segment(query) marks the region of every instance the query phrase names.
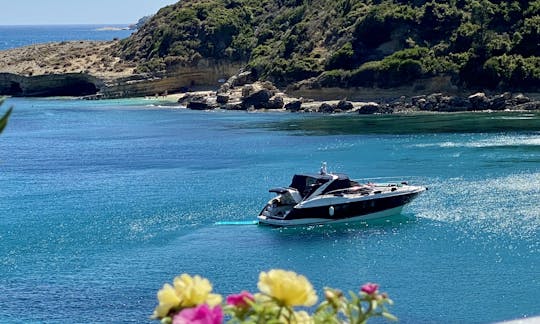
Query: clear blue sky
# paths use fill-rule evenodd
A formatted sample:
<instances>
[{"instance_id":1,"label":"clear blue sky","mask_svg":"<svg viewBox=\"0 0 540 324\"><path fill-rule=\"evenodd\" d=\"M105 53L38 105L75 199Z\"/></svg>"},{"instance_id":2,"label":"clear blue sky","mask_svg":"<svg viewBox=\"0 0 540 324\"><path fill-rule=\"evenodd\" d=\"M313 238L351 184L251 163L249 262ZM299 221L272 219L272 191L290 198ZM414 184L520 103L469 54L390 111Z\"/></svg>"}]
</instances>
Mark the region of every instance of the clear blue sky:
<instances>
[{"instance_id":1,"label":"clear blue sky","mask_svg":"<svg viewBox=\"0 0 540 324\"><path fill-rule=\"evenodd\" d=\"M161 7L178 2L176 0L0 0L0 25L39 25L62 24L127 24L136 22L139 18L157 12Z\"/></svg>"}]
</instances>

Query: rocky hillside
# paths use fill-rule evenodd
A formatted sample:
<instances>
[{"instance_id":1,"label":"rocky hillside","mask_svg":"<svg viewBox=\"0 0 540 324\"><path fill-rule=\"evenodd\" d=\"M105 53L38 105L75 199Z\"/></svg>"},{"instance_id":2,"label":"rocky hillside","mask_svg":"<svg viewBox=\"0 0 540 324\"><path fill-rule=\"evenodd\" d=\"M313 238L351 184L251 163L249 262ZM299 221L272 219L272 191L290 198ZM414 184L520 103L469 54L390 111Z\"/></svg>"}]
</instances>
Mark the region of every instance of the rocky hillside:
<instances>
[{"instance_id":1,"label":"rocky hillside","mask_svg":"<svg viewBox=\"0 0 540 324\"><path fill-rule=\"evenodd\" d=\"M0 71L3 73L11 73L23 76L45 75L75 73L85 73L105 79L114 78L131 75L136 65L132 62L128 62L112 55L112 49L117 41L103 42L105 41L73 41L67 42L39 44L18 48L0 51Z\"/></svg>"},{"instance_id":2,"label":"rocky hillside","mask_svg":"<svg viewBox=\"0 0 540 324\"><path fill-rule=\"evenodd\" d=\"M404 0L184 0L176 4L163 8L131 37L121 42L116 48L117 54L125 60L138 62L137 72L165 71L180 66L196 66L201 59L244 63L262 79L285 85L304 80L307 87L392 87L435 76L447 76L456 85L466 88L537 90L540 86L540 1L459 0L441 1Z\"/></svg>"}]
</instances>

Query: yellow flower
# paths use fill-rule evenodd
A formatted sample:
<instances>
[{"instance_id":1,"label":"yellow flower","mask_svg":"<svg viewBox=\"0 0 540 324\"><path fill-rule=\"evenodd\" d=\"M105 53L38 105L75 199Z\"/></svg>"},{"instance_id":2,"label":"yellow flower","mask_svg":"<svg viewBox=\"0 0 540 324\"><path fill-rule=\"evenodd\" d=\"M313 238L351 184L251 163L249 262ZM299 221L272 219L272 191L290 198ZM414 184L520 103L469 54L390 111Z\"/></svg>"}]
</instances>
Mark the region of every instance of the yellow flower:
<instances>
[{"instance_id":1,"label":"yellow flower","mask_svg":"<svg viewBox=\"0 0 540 324\"><path fill-rule=\"evenodd\" d=\"M176 307L180 305L180 299L177 295L175 289L169 284L165 284L162 289L158 291L157 295L159 304L154 311L153 316L155 318L162 318L166 316L172 308Z\"/></svg>"},{"instance_id":2,"label":"yellow flower","mask_svg":"<svg viewBox=\"0 0 540 324\"><path fill-rule=\"evenodd\" d=\"M154 311L153 316L155 318L162 318L167 316L172 309L180 307L184 308L196 306L205 303L212 307L221 303L222 297L216 294L211 294L212 286L208 280L199 276L192 277L186 274L182 274L174 279L174 287L169 284L165 284L162 289L158 291L157 295L159 303Z\"/></svg>"},{"instance_id":3,"label":"yellow flower","mask_svg":"<svg viewBox=\"0 0 540 324\"><path fill-rule=\"evenodd\" d=\"M272 269L268 273L262 272L259 277L258 287L261 292L275 298L286 306L313 306L317 301L317 296L310 282L304 276L296 274L295 272L278 269Z\"/></svg>"},{"instance_id":4,"label":"yellow flower","mask_svg":"<svg viewBox=\"0 0 540 324\"><path fill-rule=\"evenodd\" d=\"M174 288L179 299L180 297L182 307L191 307L205 303L212 307L221 303L222 297L217 294L211 294L212 286L208 280L197 275L193 277L186 274L182 274L174 279Z\"/></svg>"}]
</instances>

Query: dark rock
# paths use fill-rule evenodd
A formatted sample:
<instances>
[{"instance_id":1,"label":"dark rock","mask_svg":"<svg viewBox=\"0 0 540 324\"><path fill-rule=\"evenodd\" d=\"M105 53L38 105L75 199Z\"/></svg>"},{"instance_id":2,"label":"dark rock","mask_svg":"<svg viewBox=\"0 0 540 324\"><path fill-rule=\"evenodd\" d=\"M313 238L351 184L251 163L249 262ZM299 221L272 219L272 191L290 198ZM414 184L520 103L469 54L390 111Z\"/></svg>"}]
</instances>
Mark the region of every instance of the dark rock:
<instances>
[{"instance_id":1,"label":"dark rock","mask_svg":"<svg viewBox=\"0 0 540 324\"><path fill-rule=\"evenodd\" d=\"M351 110L354 108L352 103L348 101L344 100L340 100L337 105L336 108L342 111L346 111Z\"/></svg>"},{"instance_id":2,"label":"dark rock","mask_svg":"<svg viewBox=\"0 0 540 324\"><path fill-rule=\"evenodd\" d=\"M255 109L267 108L270 99L272 95L271 91L267 89L260 89L260 90L253 92L246 96L243 96L242 103L243 106L247 108L251 106Z\"/></svg>"},{"instance_id":3,"label":"dark rock","mask_svg":"<svg viewBox=\"0 0 540 324\"><path fill-rule=\"evenodd\" d=\"M191 97L189 94L186 94L182 96L177 100L177 103L184 105L188 103Z\"/></svg>"},{"instance_id":4,"label":"dark rock","mask_svg":"<svg viewBox=\"0 0 540 324\"><path fill-rule=\"evenodd\" d=\"M493 110L504 110L507 104L507 99L508 101L511 97L511 94L509 98L505 94L501 94L492 98L490 102L489 108Z\"/></svg>"},{"instance_id":5,"label":"dark rock","mask_svg":"<svg viewBox=\"0 0 540 324\"><path fill-rule=\"evenodd\" d=\"M209 103L205 100L193 100L189 102L188 101L187 107L188 109L197 110L208 110L216 108L215 106Z\"/></svg>"},{"instance_id":6,"label":"dark rock","mask_svg":"<svg viewBox=\"0 0 540 324\"><path fill-rule=\"evenodd\" d=\"M361 107L358 111L359 114L374 114L379 112L380 106L380 105L373 103L369 103L371 104L366 104Z\"/></svg>"},{"instance_id":7,"label":"dark rock","mask_svg":"<svg viewBox=\"0 0 540 324\"><path fill-rule=\"evenodd\" d=\"M322 103L317 111L325 113L330 113L334 112L335 108L336 107L327 103Z\"/></svg>"},{"instance_id":8,"label":"dark rock","mask_svg":"<svg viewBox=\"0 0 540 324\"><path fill-rule=\"evenodd\" d=\"M469 106L469 101L462 97L454 96L450 96L448 102L448 104L454 107L461 107L468 108Z\"/></svg>"},{"instance_id":9,"label":"dark rock","mask_svg":"<svg viewBox=\"0 0 540 324\"><path fill-rule=\"evenodd\" d=\"M209 97L200 94L194 93L186 93L180 97L177 101L180 104L186 106L189 102L194 101L206 102L208 98Z\"/></svg>"},{"instance_id":10,"label":"dark rock","mask_svg":"<svg viewBox=\"0 0 540 324\"><path fill-rule=\"evenodd\" d=\"M284 108L289 111L294 112L296 112L300 110L301 109L302 101L300 100L295 100L290 102L286 104L285 104Z\"/></svg>"},{"instance_id":11,"label":"dark rock","mask_svg":"<svg viewBox=\"0 0 540 324\"><path fill-rule=\"evenodd\" d=\"M436 110L437 106L437 103L430 102L426 100L426 101L422 107L421 106L421 110L428 111L432 111Z\"/></svg>"},{"instance_id":12,"label":"dark rock","mask_svg":"<svg viewBox=\"0 0 540 324\"><path fill-rule=\"evenodd\" d=\"M229 100L229 96L224 94L220 94L218 93L216 97L216 99L217 103L222 104L226 104Z\"/></svg>"},{"instance_id":13,"label":"dark rock","mask_svg":"<svg viewBox=\"0 0 540 324\"><path fill-rule=\"evenodd\" d=\"M489 108L490 104L490 102L488 98L485 94L486 93L479 92L468 97L471 106L470 107L471 110L485 110Z\"/></svg>"},{"instance_id":14,"label":"dark rock","mask_svg":"<svg viewBox=\"0 0 540 324\"><path fill-rule=\"evenodd\" d=\"M270 99L266 107L268 109L279 109L283 108L284 104L284 101L282 97L280 96L275 96L271 98Z\"/></svg>"}]
</instances>

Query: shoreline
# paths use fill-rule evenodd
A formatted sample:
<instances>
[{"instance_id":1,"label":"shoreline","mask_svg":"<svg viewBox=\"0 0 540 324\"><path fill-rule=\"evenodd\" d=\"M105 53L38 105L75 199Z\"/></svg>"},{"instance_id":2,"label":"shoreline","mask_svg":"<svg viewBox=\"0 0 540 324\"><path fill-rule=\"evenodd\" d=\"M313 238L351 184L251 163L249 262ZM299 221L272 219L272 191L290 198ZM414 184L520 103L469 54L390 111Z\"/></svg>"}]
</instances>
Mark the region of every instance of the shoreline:
<instances>
[{"instance_id":1,"label":"shoreline","mask_svg":"<svg viewBox=\"0 0 540 324\"><path fill-rule=\"evenodd\" d=\"M262 111L285 111L302 113L351 114L385 114L429 112L436 113L464 112L473 111L497 112L504 111L540 111L540 100L536 100L537 92L530 97L521 93L514 94L509 92L487 96L485 92L478 92L468 95L462 96L447 94L440 92L409 97L395 93L392 98L388 97L375 99L371 97L367 101L342 99L322 100L291 96L285 91L279 89L269 82L253 81L249 80L249 75L240 74L232 77L216 90L193 91L182 93L169 94L163 97L167 102L175 102L193 110L212 110L216 109L231 110Z\"/></svg>"}]
</instances>

